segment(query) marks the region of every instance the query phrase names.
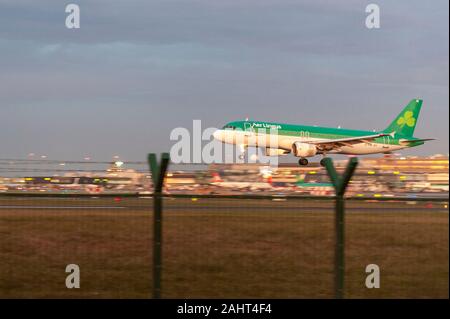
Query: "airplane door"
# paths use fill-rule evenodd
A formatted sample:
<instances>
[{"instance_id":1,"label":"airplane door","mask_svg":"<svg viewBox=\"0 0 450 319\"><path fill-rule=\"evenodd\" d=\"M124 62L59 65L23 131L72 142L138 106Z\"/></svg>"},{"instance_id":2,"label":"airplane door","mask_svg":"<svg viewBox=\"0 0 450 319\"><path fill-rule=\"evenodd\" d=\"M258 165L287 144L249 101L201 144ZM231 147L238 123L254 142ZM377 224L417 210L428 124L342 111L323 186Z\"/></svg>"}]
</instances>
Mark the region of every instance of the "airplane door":
<instances>
[{"instance_id":1,"label":"airplane door","mask_svg":"<svg viewBox=\"0 0 450 319\"><path fill-rule=\"evenodd\" d=\"M244 123L244 126L245 136L250 136L254 133L253 130L251 123Z\"/></svg>"}]
</instances>

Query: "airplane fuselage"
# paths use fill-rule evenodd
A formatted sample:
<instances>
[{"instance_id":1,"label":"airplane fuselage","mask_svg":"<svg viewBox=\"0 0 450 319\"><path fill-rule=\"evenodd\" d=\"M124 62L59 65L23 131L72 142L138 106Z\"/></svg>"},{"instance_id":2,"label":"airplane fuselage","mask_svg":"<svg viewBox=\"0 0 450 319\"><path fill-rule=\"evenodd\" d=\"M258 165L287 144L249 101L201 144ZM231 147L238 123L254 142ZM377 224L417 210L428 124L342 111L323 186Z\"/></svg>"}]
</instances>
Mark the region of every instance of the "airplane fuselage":
<instances>
[{"instance_id":1,"label":"airplane fuselage","mask_svg":"<svg viewBox=\"0 0 450 319\"><path fill-rule=\"evenodd\" d=\"M294 142L311 143L315 143L323 141L331 141L339 139L354 138L372 135L380 132L311 126L296 125L254 121L238 121L229 123L222 129L217 131L214 135L215 138L225 143L238 144L243 144L246 146L262 146L290 151ZM363 154L386 153L395 151L409 147L421 145L422 141L414 142L415 138L406 138L400 135L394 134L375 138L369 141L363 141L349 145L342 145L337 148L326 150L318 150L317 154L325 153L363 155Z\"/></svg>"}]
</instances>

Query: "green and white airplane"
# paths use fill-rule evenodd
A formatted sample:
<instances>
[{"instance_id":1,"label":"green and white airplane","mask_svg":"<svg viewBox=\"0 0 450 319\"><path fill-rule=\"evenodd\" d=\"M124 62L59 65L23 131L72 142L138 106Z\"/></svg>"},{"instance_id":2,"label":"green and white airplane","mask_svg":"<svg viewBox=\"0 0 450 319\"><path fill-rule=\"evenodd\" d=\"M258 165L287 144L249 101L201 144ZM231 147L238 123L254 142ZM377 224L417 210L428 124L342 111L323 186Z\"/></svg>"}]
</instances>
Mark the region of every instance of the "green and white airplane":
<instances>
[{"instance_id":1,"label":"green and white airplane","mask_svg":"<svg viewBox=\"0 0 450 319\"><path fill-rule=\"evenodd\" d=\"M414 131L423 101L416 98L410 102L387 128L379 132L372 131L297 125L284 124L255 121L237 121L228 123L221 129L213 133L214 138L225 143L238 144L244 153L247 147L265 147L267 156L277 156L291 154L299 158L299 165L308 165L308 158L319 154L324 157L328 154L339 154L360 155L380 153L388 153L402 149L421 145L425 142L434 139L422 139L413 137ZM323 159L319 162L323 165Z\"/></svg>"}]
</instances>

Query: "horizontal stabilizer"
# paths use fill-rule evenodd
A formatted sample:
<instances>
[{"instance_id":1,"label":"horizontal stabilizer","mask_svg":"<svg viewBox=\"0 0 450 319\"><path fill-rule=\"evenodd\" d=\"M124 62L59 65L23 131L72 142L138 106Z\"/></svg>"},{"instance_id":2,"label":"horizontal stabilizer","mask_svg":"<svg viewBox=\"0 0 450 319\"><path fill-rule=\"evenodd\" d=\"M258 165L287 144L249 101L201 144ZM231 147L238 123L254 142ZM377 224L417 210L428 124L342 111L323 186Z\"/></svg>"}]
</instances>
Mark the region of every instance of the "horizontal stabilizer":
<instances>
[{"instance_id":1,"label":"horizontal stabilizer","mask_svg":"<svg viewBox=\"0 0 450 319\"><path fill-rule=\"evenodd\" d=\"M429 138L425 139L416 139L412 141L414 142L422 142L435 140L437 139L432 138Z\"/></svg>"},{"instance_id":2,"label":"horizontal stabilizer","mask_svg":"<svg viewBox=\"0 0 450 319\"><path fill-rule=\"evenodd\" d=\"M436 139L430 138L426 138L428 139L410 139L412 140L405 139L401 139L399 140L400 144L405 145L407 145L413 143L431 141Z\"/></svg>"}]
</instances>

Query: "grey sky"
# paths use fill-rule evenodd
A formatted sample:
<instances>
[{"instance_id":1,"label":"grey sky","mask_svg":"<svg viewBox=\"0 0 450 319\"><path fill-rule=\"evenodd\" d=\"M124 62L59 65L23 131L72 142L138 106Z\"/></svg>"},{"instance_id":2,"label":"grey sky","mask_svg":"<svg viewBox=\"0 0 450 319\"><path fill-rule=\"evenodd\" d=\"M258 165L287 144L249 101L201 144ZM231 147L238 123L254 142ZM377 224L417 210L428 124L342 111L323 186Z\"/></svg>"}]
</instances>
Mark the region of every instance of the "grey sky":
<instances>
[{"instance_id":1,"label":"grey sky","mask_svg":"<svg viewBox=\"0 0 450 319\"><path fill-rule=\"evenodd\" d=\"M426 138L433 137L439 140L403 153L416 154L448 153L449 80L448 1L341 1L247 0L75 1L81 7L81 30L65 29L65 5L70 2L43 0L0 0L0 109L1 157L25 157L30 151L58 159L80 159L87 155L97 159L110 159L115 153L128 160L143 160L149 151L168 151L172 143L169 139L170 130L179 126L191 128L193 119L201 119L205 126L220 127L227 122L248 117L259 120L361 129L383 129L412 98L423 97L424 103L415 136ZM372 2L379 4L381 11L381 30L365 29L365 6Z\"/></svg>"}]
</instances>

